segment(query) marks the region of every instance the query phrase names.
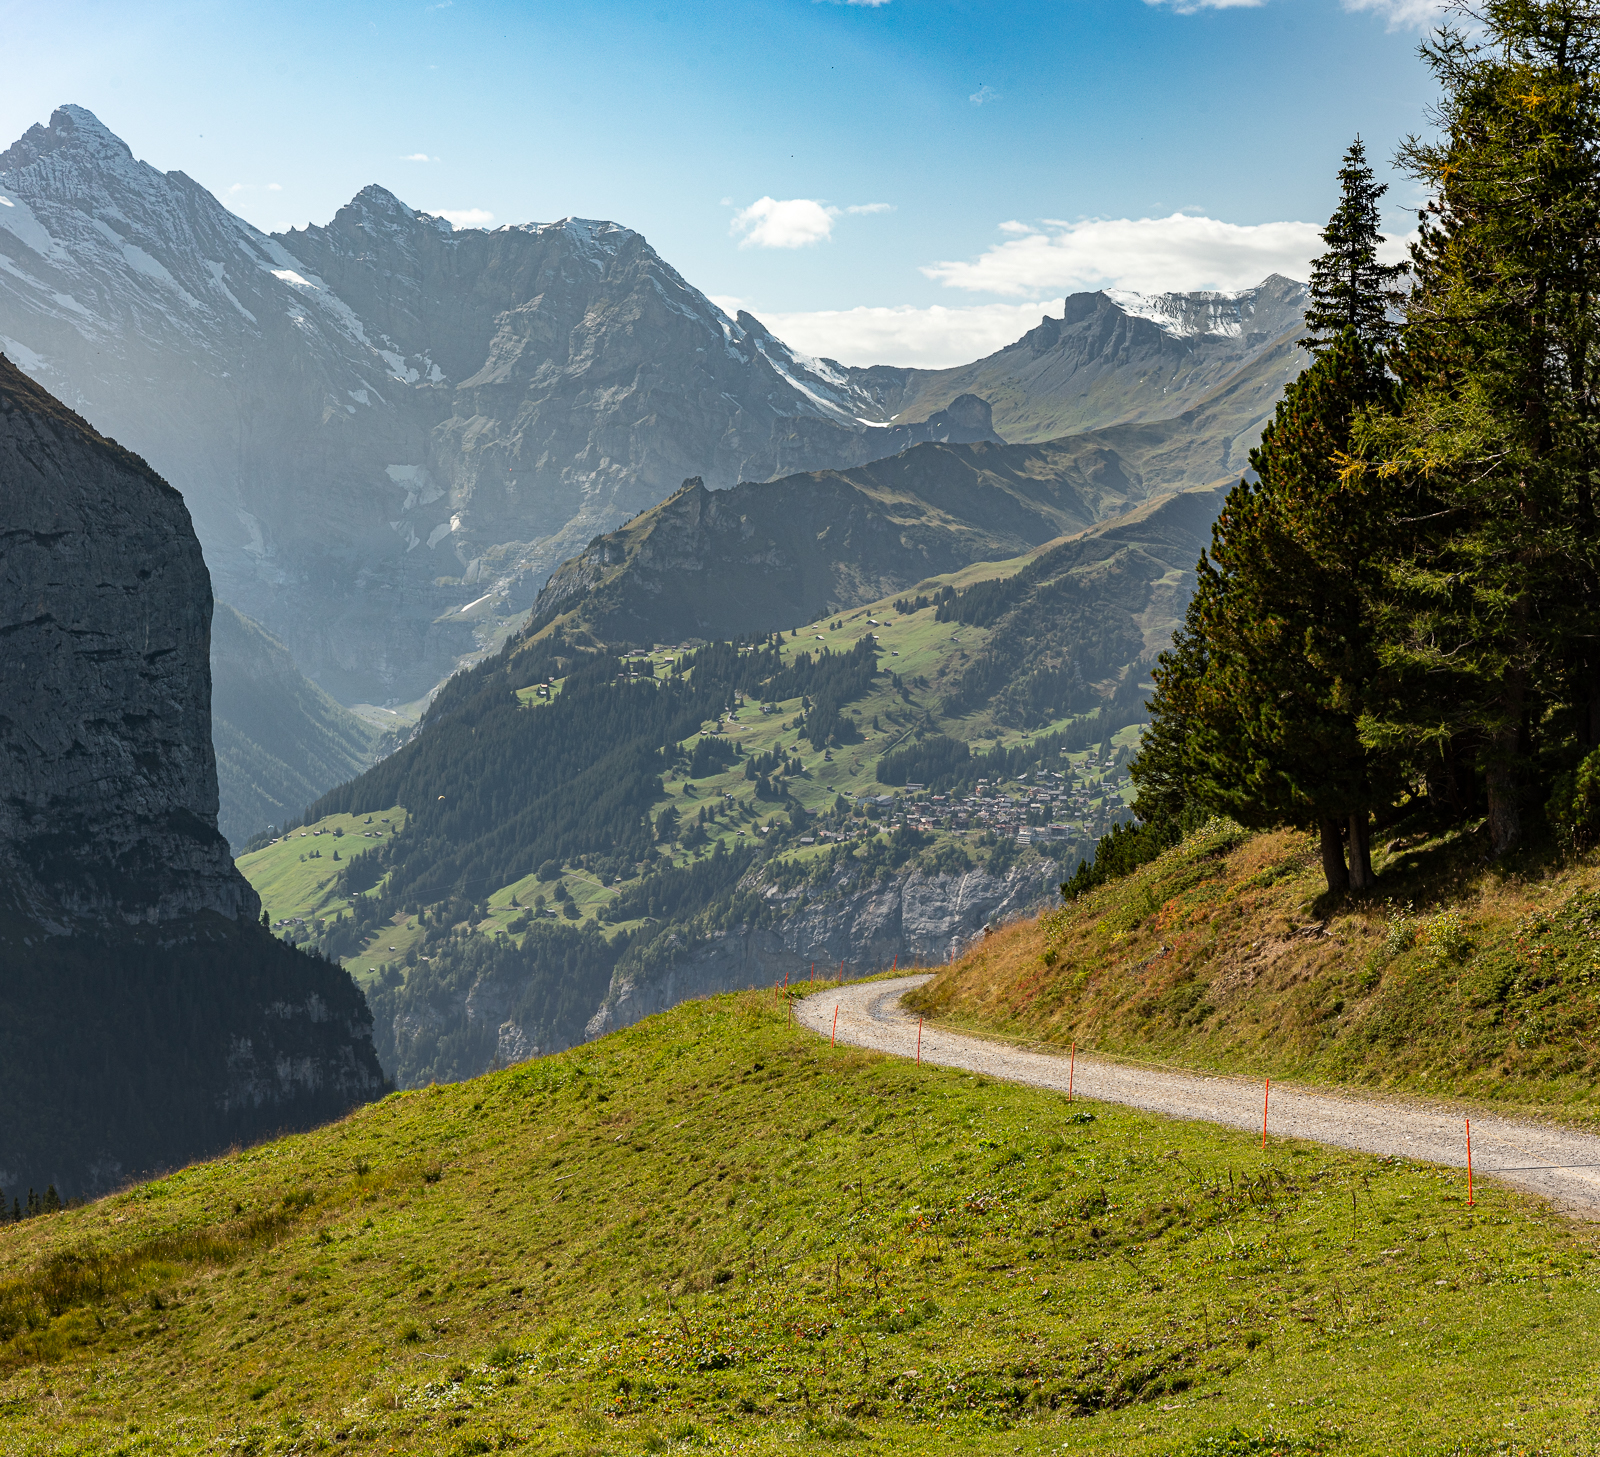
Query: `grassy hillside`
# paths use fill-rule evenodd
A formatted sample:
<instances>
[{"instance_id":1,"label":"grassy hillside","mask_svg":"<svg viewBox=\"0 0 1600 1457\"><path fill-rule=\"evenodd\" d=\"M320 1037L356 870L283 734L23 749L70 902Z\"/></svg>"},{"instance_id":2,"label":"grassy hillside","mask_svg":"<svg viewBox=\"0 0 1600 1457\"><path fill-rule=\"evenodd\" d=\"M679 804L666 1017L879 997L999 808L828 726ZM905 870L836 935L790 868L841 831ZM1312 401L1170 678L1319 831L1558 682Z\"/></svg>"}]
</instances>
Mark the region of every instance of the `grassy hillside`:
<instances>
[{"instance_id":1,"label":"grassy hillside","mask_svg":"<svg viewBox=\"0 0 1600 1457\"><path fill-rule=\"evenodd\" d=\"M8 1453L412 1453L870 1450L919 1453L1081 1451L1144 1454L1568 1451L1586 1441L1596 1392L1590 1335L1600 1311L1591 1236L1492 1186L1467 1210L1458 1173L1318 1149L1148 1116L838 1048L792 1026L770 993L695 1002L577 1051L467 1083L394 1096L321 1130L231 1154L89 1206L0 1228L0 1446Z\"/></svg>"},{"instance_id":2,"label":"grassy hillside","mask_svg":"<svg viewBox=\"0 0 1600 1457\"><path fill-rule=\"evenodd\" d=\"M296 943L314 941L328 923L351 910L355 894L341 874L349 862L395 836L404 828L407 813L399 806L373 814L327 816L275 838L239 857L236 863L261 897L264 912L283 938Z\"/></svg>"},{"instance_id":3,"label":"grassy hillside","mask_svg":"<svg viewBox=\"0 0 1600 1457\"><path fill-rule=\"evenodd\" d=\"M1327 904L1315 842L1295 832L1249 835L1216 820L1152 863L1053 912L997 933L913 997L918 1009L950 1023L1087 1049L1220 1070L1439 1093L1547 1109L1584 1124L1600 1118L1596 988L1600 986L1600 860L1593 854L1571 863L1534 848L1490 866L1482 824L1441 832L1419 815L1375 839L1376 893Z\"/></svg>"}]
</instances>

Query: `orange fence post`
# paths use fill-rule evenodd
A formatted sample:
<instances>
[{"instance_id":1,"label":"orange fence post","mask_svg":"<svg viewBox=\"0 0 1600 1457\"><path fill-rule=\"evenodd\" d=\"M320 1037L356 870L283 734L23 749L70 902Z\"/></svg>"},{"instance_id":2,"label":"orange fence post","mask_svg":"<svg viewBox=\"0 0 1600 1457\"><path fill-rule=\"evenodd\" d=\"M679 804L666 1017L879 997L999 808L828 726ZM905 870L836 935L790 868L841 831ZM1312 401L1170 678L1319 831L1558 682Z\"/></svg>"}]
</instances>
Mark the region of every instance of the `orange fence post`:
<instances>
[{"instance_id":1,"label":"orange fence post","mask_svg":"<svg viewBox=\"0 0 1600 1457\"><path fill-rule=\"evenodd\" d=\"M922 1030L923 1018L919 1016L916 1059L917 1065L920 1066L920 1046L922 1038Z\"/></svg>"},{"instance_id":2,"label":"orange fence post","mask_svg":"<svg viewBox=\"0 0 1600 1457\"><path fill-rule=\"evenodd\" d=\"M1263 1120L1261 1146L1264 1152L1266 1142L1268 1101L1270 1097L1270 1078L1266 1078L1263 1107Z\"/></svg>"},{"instance_id":3,"label":"orange fence post","mask_svg":"<svg viewBox=\"0 0 1600 1457\"><path fill-rule=\"evenodd\" d=\"M1069 1087L1068 1098L1069 1104L1073 1099L1073 1084L1075 1068L1075 1041L1072 1041L1069 1059Z\"/></svg>"},{"instance_id":4,"label":"orange fence post","mask_svg":"<svg viewBox=\"0 0 1600 1457\"><path fill-rule=\"evenodd\" d=\"M1470 1119L1465 1120L1467 1151L1467 1189L1468 1193L1467 1204L1471 1208L1474 1204L1472 1180L1471 1146L1470 1139Z\"/></svg>"},{"instance_id":5,"label":"orange fence post","mask_svg":"<svg viewBox=\"0 0 1600 1457\"><path fill-rule=\"evenodd\" d=\"M837 1003L833 1019L833 1029L830 1038L830 1046L836 1045L836 1035L839 1007Z\"/></svg>"}]
</instances>

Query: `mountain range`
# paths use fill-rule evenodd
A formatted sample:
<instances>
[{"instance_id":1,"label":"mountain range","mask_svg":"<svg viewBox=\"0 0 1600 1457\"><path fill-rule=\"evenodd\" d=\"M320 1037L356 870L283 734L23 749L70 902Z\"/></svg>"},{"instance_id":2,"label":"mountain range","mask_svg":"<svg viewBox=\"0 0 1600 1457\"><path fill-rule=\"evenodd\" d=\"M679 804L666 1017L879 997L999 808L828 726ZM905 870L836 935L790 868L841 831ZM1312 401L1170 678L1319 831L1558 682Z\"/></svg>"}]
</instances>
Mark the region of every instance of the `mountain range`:
<instances>
[{"instance_id":1,"label":"mountain range","mask_svg":"<svg viewBox=\"0 0 1600 1457\"><path fill-rule=\"evenodd\" d=\"M245 861L279 930L362 972L388 1073L406 1082L454 1076L572 1041L685 995L830 957L859 968L964 942L992 917L1028 906L1125 811L1112 776L1112 735L1138 723L1147 669L1181 611L1217 503L1300 362L1302 286L1275 277L1239 294L1080 294L1006 350L952 371L851 367L798 354L746 312L729 317L625 226L589 220L461 230L367 186L325 226L267 236L186 177L146 166L87 110L65 106L0 155L0 349L149 458L178 485L225 601L211 621L212 725L224 835L262 847ZM937 778L1006 787L1005 834L949 807L895 805L888 838L876 838L876 785ZM412 739L382 761L374 705L430 704ZM1059 836L1037 816L1063 808L1063 774L1080 817ZM765 721L741 728L730 714L759 699Z\"/></svg>"},{"instance_id":2,"label":"mountain range","mask_svg":"<svg viewBox=\"0 0 1600 1457\"><path fill-rule=\"evenodd\" d=\"M1277 277L1239 295L1080 294L1010 348L956 371L850 367L793 351L747 312L729 316L661 259L638 232L612 222L572 219L487 230L457 228L366 186L326 225L267 236L244 222L188 176L146 165L85 108L65 105L0 154L0 346L18 365L156 464L185 494L221 597L279 637L300 669L342 704L410 702L507 634L560 562L696 476L713 489L820 470L849 470L928 441L1034 444L1072 432L1075 469L1137 471L1137 496L1199 484L1242 467L1242 451L1294 367L1302 288ZM1129 433L1209 407L1208 444L1197 452L1186 425L1149 436Z\"/></svg>"}]
</instances>

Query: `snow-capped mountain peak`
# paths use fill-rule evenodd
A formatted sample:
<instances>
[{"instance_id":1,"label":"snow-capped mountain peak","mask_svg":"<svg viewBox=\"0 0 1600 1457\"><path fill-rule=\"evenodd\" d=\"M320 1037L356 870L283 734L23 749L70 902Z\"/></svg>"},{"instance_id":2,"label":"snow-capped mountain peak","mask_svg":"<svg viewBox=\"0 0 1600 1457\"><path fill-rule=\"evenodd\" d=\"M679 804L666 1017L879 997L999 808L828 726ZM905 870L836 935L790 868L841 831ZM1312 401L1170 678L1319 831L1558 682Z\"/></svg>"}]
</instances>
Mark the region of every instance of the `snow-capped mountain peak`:
<instances>
[{"instance_id":1,"label":"snow-capped mountain peak","mask_svg":"<svg viewBox=\"0 0 1600 1457\"><path fill-rule=\"evenodd\" d=\"M1274 336L1296 325L1305 308L1306 286L1278 275L1272 275L1255 287L1234 291L1205 291L1146 294L1120 289L1103 289L1103 295L1129 316L1150 320L1175 339L1210 335L1238 339L1251 335Z\"/></svg>"}]
</instances>

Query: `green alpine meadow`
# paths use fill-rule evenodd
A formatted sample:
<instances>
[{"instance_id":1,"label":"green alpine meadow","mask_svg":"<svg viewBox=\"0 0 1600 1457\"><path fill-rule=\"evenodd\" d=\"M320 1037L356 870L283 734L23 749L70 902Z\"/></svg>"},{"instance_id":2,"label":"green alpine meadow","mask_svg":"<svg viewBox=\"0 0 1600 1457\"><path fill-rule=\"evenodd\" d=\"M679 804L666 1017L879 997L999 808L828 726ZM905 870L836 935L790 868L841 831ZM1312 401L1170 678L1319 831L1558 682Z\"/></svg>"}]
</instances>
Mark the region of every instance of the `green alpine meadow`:
<instances>
[{"instance_id":1,"label":"green alpine meadow","mask_svg":"<svg viewBox=\"0 0 1600 1457\"><path fill-rule=\"evenodd\" d=\"M396 1094L323 1129L228 1154L87 1206L8 1228L0 1246L0 1404L8 1453L571 1453L734 1452L1477 1453L1587 1450L1597 1389L1590 1336L1600 1305L1593 1234L1503 1189L1481 1184L1469 1209L1462 1173L1213 1129L843 1048L798 1027L770 989L687 1004L586 1047L463 1083Z\"/></svg>"}]
</instances>

